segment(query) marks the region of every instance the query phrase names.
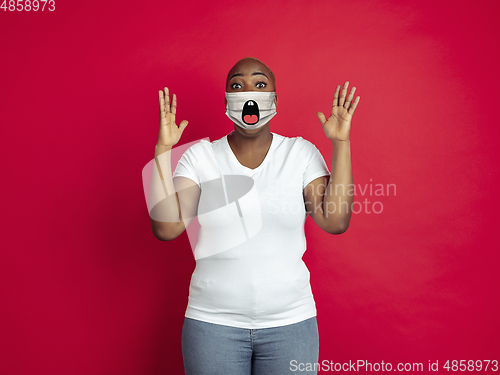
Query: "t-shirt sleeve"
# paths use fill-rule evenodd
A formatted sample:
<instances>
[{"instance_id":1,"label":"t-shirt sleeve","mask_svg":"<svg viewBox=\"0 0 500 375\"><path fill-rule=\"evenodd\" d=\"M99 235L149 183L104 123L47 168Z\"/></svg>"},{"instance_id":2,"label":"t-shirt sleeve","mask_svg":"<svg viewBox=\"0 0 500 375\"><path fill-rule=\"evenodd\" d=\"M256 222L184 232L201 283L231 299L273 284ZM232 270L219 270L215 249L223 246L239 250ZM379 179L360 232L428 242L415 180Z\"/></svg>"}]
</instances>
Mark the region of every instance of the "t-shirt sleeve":
<instances>
[{"instance_id":1,"label":"t-shirt sleeve","mask_svg":"<svg viewBox=\"0 0 500 375\"><path fill-rule=\"evenodd\" d=\"M178 177L185 177L190 179L197 183L201 188L201 181L196 169L199 162L199 156L197 150L200 147L194 147L195 145L187 149L182 155L178 162L174 172L172 176L173 178Z\"/></svg>"},{"instance_id":2,"label":"t-shirt sleeve","mask_svg":"<svg viewBox=\"0 0 500 375\"><path fill-rule=\"evenodd\" d=\"M305 170L303 174L303 189L312 181L319 177L324 176L330 175L328 167L323 157L320 152L311 142L304 140L306 145L307 165Z\"/></svg>"}]
</instances>

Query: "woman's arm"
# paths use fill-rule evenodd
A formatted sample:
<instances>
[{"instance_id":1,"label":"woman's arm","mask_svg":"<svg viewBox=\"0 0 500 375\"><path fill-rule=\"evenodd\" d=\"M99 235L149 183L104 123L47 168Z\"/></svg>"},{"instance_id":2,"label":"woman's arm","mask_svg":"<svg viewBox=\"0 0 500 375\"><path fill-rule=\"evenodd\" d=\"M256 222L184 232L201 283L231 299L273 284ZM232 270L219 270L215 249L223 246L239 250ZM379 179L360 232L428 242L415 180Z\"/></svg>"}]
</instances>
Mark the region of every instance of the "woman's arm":
<instances>
[{"instance_id":1,"label":"woman's arm","mask_svg":"<svg viewBox=\"0 0 500 375\"><path fill-rule=\"evenodd\" d=\"M331 140L333 149L331 175L318 178L309 183L304 190L304 198L307 211L320 228L331 234L341 234L347 230L350 222L354 197L349 193L353 183L349 137L352 117L360 98L359 95L352 103L355 87L352 88L346 101L348 82L346 82L340 93L340 84L335 91L331 115L328 119L319 111L317 115L321 123L326 136Z\"/></svg>"},{"instance_id":2,"label":"woman's arm","mask_svg":"<svg viewBox=\"0 0 500 375\"><path fill-rule=\"evenodd\" d=\"M333 148L332 167L332 172L330 176L323 176L316 179L309 183L304 190L304 196L307 211L320 228L331 234L341 234L347 230L350 222L353 199L353 196L349 194L349 190L353 185L350 151L350 142L332 141Z\"/></svg>"},{"instance_id":3,"label":"woman's arm","mask_svg":"<svg viewBox=\"0 0 500 375\"><path fill-rule=\"evenodd\" d=\"M163 241L167 241L175 239L185 230L196 214L200 193L200 188L195 182L188 178L180 177L172 178L171 165L171 149L167 147L155 145L155 159L152 174L149 193L150 210L149 214L153 233L156 238Z\"/></svg>"},{"instance_id":4,"label":"woman's arm","mask_svg":"<svg viewBox=\"0 0 500 375\"><path fill-rule=\"evenodd\" d=\"M148 200L148 207L152 229L155 237L161 240L166 241L174 239L182 233L195 216L200 193L200 188L195 182L187 178L179 177L173 181L171 167L171 149L179 140L188 122L183 120L178 127L175 123L175 116L177 103L175 93L170 104L168 88L165 88L165 96L161 90L159 94L160 116L160 127L158 139L155 149L155 155Z\"/></svg>"}]
</instances>

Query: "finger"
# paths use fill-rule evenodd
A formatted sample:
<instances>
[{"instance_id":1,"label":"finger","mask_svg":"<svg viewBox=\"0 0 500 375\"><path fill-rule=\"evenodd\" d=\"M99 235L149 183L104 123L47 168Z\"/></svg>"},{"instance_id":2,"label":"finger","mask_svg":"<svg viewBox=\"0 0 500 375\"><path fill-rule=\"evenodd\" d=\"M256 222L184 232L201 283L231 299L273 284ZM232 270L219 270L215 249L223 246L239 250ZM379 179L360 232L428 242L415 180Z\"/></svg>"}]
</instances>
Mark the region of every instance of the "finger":
<instances>
[{"instance_id":1,"label":"finger","mask_svg":"<svg viewBox=\"0 0 500 375\"><path fill-rule=\"evenodd\" d=\"M188 121L184 120L179 124L179 129L181 132L181 136L184 130L187 126L188 125Z\"/></svg>"},{"instance_id":2,"label":"finger","mask_svg":"<svg viewBox=\"0 0 500 375\"><path fill-rule=\"evenodd\" d=\"M342 90L340 94L339 100L339 104L338 105L342 107L343 106L344 106L345 99L347 94L347 88L350 82L346 81Z\"/></svg>"},{"instance_id":3,"label":"finger","mask_svg":"<svg viewBox=\"0 0 500 375\"><path fill-rule=\"evenodd\" d=\"M316 112L317 116L321 123L323 125L327 120L325 116L322 112Z\"/></svg>"},{"instance_id":4,"label":"finger","mask_svg":"<svg viewBox=\"0 0 500 375\"><path fill-rule=\"evenodd\" d=\"M333 107L338 106L338 99L340 90L340 86L339 84L336 88L334 95L332 107L333 110Z\"/></svg>"},{"instance_id":5,"label":"finger","mask_svg":"<svg viewBox=\"0 0 500 375\"><path fill-rule=\"evenodd\" d=\"M163 118L166 116L165 111L165 105L163 96L163 92L161 89L159 92L159 101L160 113L160 117Z\"/></svg>"},{"instance_id":6,"label":"finger","mask_svg":"<svg viewBox=\"0 0 500 375\"><path fill-rule=\"evenodd\" d=\"M360 96L358 96L354 101L348 111L351 115L353 115L356 108L359 102L360 98Z\"/></svg>"},{"instance_id":7,"label":"finger","mask_svg":"<svg viewBox=\"0 0 500 375\"><path fill-rule=\"evenodd\" d=\"M348 109L351 103L354 93L356 89L356 87L353 87L350 92L344 105L344 108Z\"/></svg>"},{"instance_id":8,"label":"finger","mask_svg":"<svg viewBox=\"0 0 500 375\"><path fill-rule=\"evenodd\" d=\"M173 93L171 108L170 107L171 113L175 115L176 114L176 110L177 102L176 95L174 94Z\"/></svg>"},{"instance_id":9,"label":"finger","mask_svg":"<svg viewBox=\"0 0 500 375\"><path fill-rule=\"evenodd\" d=\"M170 104L169 91L167 87L165 87L165 109L166 113L169 113L170 111Z\"/></svg>"}]
</instances>

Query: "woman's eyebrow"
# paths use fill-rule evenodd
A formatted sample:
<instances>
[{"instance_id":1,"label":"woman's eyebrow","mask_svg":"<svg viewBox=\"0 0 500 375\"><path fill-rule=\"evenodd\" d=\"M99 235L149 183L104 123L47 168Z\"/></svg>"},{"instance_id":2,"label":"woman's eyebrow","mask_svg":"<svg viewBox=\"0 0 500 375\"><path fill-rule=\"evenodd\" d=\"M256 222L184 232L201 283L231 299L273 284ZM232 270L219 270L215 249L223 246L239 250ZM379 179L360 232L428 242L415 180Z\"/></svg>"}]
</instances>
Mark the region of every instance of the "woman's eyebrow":
<instances>
[{"instance_id":1,"label":"woman's eyebrow","mask_svg":"<svg viewBox=\"0 0 500 375\"><path fill-rule=\"evenodd\" d=\"M260 72L256 72L252 73L252 76L258 75L262 75L266 77L268 80L269 78L264 73Z\"/></svg>"},{"instance_id":2,"label":"woman's eyebrow","mask_svg":"<svg viewBox=\"0 0 500 375\"><path fill-rule=\"evenodd\" d=\"M253 76L257 75L261 75L265 76L269 81L269 79L266 74L265 74L261 72L255 72L251 74ZM237 74L233 74L230 79L231 80L235 77L243 77L243 74L241 73L235 73Z\"/></svg>"}]
</instances>

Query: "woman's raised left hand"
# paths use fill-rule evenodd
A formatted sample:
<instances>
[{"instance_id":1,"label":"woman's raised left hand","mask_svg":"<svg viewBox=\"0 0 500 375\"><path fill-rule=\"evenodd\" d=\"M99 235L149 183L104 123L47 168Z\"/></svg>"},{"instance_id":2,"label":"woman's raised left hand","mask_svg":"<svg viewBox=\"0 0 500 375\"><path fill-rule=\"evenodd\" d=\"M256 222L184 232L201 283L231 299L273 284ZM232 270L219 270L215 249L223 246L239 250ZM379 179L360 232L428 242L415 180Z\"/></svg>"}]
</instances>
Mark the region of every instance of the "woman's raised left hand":
<instances>
[{"instance_id":1,"label":"woman's raised left hand","mask_svg":"<svg viewBox=\"0 0 500 375\"><path fill-rule=\"evenodd\" d=\"M335 91L331 113L330 117L327 119L322 112L317 112L317 115L320 121L326 136L331 140L349 141L349 137L351 125L351 121L355 110L360 99L358 95L355 100L352 101L356 87L353 87L346 99L348 83L350 82L346 81L341 92L340 90L341 86L339 84Z\"/></svg>"}]
</instances>

